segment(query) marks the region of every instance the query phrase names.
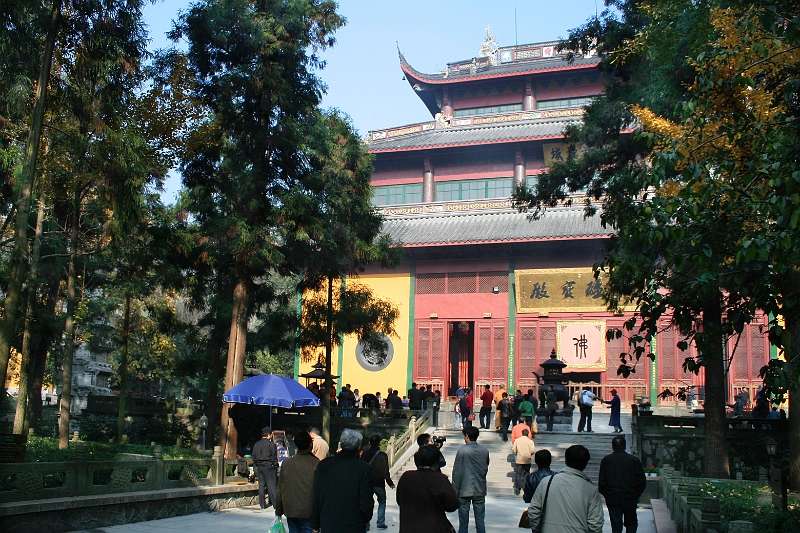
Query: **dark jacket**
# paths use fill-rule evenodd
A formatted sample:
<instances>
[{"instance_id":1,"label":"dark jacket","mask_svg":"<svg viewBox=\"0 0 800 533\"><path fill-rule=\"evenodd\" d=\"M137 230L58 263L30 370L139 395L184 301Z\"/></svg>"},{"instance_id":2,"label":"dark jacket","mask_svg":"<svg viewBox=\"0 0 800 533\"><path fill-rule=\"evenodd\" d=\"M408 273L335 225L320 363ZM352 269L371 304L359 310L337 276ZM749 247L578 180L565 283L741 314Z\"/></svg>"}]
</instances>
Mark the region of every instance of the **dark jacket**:
<instances>
[{"instance_id":1,"label":"dark jacket","mask_svg":"<svg viewBox=\"0 0 800 533\"><path fill-rule=\"evenodd\" d=\"M500 401L498 405L498 410L500 413L500 417L505 418L511 418L512 416L513 408L511 404L507 398Z\"/></svg>"},{"instance_id":2,"label":"dark jacket","mask_svg":"<svg viewBox=\"0 0 800 533\"><path fill-rule=\"evenodd\" d=\"M456 492L446 476L434 470L424 469L404 472L398 483L396 497L400 512L400 524L399 533L416 533L422 531L434 533L447 533L453 529L445 513L454 511L459 508L459 501Z\"/></svg>"},{"instance_id":3,"label":"dark jacket","mask_svg":"<svg viewBox=\"0 0 800 533\"><path fill-rule=\"evenodd\" d=\"M422 403L422 391L415 387L408 390L409 408L413 410L417 410L421 409Z\"/></svg>"},{"instance_id":4,"label":"dark jacket","mask_svg":"<svg viewBox=\"0 0 800 533\"><path fill-rule=\"evenodd\" d=\"M373 493L373 474L371 466L360 460L356 452L343 451L320 462L315 473L312 507L310 520L312 529L318 530L322 529L325 533L363 533L372 517L374 504Z\"/></svg>"},{"instance_id":5,"label":"dark jacket","mask_svg":"<svg viewBox=\"0 0 800 533\"><path fill-rule=\"evenodd\" d=\"M316 469L320 462L309 450L299 450L296 455L282 462L280 475L278 479L278 503L275 507L276 515L285 515L291 518L303 518L308 519L310 515L313 492L313 482Z\"/></svg>"},{"instance_id":6,"label":"dark jacket","mask_svg":"<svg viewBox=\"0 0 800 533\"><path fill-rule=\"evenodd\" d=\"M538 470L527 475L523 492L523 499L525 503L530 503L535 492L540 482L545 479L553 473L548 466L543 468L539 468Z\"/></svg>"},{"instance_id":7,"label":"dark jacket","mask_svg":"<svg viewBox=\"0 0 800 533\"><path fill-rule=\"evenodd\" d=\"M278 467L278 457L276 444L270 439L261 438L253 447L252 454L254 466L262 468L271 467L277 469Z\"/></svg>"},{"instance_id":8,"label":"dark jacket","mask_svg":"<svg viewBox=\"0 0 800 533\"><path fill-rule=\"evenodd\" d=\"M601 461L598 480L598 491L605 497L606 501L612 503L637 502L646 487L646 479L642 465L639 459L623 450L618 450L604 457Z\"/></svg>"},{"instance_id":9,"label":"dark jacket","mask_svg":"<svg viewBox=\"0 0 800 533\"><path fill-rule=\"evenodd\" d=\"M394 409L399 410L403 409L402 401L398 395L394 394L388 396L386 400L386 409Z\"/></svg>"},{"instance_id":10,"label":"dark jacket","mask_svg":"<svg viewBox=\"0 0 800 533\"><path fill-rule=\"evenodd\" d=\"M361 457L362 460L371 463L373 474L373 482L375 487L383 487L387 484L391 487L395 487L391 478L389 470L388 458L387 454L383 452L378 448L371 448L363 453Z\"/></svg>"}]
</instances>

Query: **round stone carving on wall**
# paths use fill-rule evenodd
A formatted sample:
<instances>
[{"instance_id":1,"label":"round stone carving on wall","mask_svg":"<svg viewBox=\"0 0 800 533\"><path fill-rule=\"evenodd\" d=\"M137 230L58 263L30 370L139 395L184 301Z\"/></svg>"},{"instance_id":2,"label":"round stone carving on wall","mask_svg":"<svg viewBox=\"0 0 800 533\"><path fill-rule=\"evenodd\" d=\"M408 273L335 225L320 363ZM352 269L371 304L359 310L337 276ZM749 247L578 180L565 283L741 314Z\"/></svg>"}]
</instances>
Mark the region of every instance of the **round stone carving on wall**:
<instances>
[{"instance_id":1,"label":"round stone carving on wall","mask_svg":"<svg viewBox=\"0 0 800 533\"><path fill-rule=\"evenodd\" d=\"M391 339L383 334L378 334L383 341L387 343L387 349L385 354L375 351L367 349L361 340L356 347L356 359L363 368L369 371L379 371L387 367L390 363L393 357L394 349Z\"/></svg>"}]
</instances>

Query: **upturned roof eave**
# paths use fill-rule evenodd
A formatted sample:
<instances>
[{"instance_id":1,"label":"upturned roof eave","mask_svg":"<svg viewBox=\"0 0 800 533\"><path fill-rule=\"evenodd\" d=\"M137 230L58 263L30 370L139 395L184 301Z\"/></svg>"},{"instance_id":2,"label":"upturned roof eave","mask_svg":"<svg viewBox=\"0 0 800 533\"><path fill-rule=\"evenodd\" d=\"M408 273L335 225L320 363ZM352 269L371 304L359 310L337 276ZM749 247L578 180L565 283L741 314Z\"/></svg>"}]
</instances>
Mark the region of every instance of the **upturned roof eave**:
<instances>
[{"instance_id":1,"label":"upturned roof eave","mask_svg":"<svg viewBox=\"0 0 800 533\"><path fill-rule=\"evenodd\" d=\"M536 68L531 63L531 68L506 72L485 72L478 74L460 77L438 77L442 75L431 75L420 72L413 68L401 55L401 69L410 85L414 86L414 83L421 83L431 85L440 85L453 84L486 80L520 76L543 72L560 72L573 70L590 69L595 69L600 62L596 63L577 65L565 64L559 67L543 68L541 64Z\"/></svg>"},{"instance_id":2,"label":"upturned roof eave","mask_svg":"<svg viewBox=\"0 0 800 533\"><path fill-rule=\"evenodd\" d=\"M517 243L548 242L552 242L570 240L583 240L604 239L611 238L614 234L597 234L593 235L568 235L553 237L538 237L511 239L497 239L481 241L448 241L420 243L398 243L402 248L417 248L434 247L455 246L500 244Z\"/></svg>"},{"instance_id":3,"label":"upturned roof eave","mask_svg":"<svg viewBox=\"0 0 800 533\"><path fill-rule=\"evenodd\" d=\"M424 150L452 148L470 146L476 146L502 144L521 142L530 142L543 140L562 139L566 136L562 135L544 136L522 137L513 138L501 140L490 140L456 143L422 145L411 147L405 147L385 149L368 149L368 153L383 153L406 152Z\"/></svg>"}]
</instances>

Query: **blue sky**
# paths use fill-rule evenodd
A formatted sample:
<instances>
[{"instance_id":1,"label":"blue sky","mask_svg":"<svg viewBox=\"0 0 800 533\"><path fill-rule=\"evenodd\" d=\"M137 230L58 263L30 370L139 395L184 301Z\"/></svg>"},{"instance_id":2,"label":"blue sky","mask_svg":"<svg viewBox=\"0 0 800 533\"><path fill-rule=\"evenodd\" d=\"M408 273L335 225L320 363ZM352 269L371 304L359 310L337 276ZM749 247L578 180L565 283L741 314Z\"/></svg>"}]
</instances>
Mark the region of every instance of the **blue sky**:
<instances>
[{"instance_id":1,"label":"blue sky","mask_svg":"<svg viewBox=\"0 0 800 533\"><path fill-rule=\"evenodd\" d=\"M488 25L500 46L555 40L567 36L569 30L581 25L590 17L604 9L603 0L518 1L504 0L339 0L339 12L347 18L348 24L336 33L336 46L322 54L328 65L319 74L329 89L323 101L324 107L337 107L351 117L356 128L363 137L368 131L430 120L430 114L403 77L398 61L397 44L413 67L424 72L438 72L451 62L475 57L485 35L485 29ZM190 0L165 0L145 8L145 19L152 39L151 50L168 45L164 35L180 10L189 7ZM178 186L177 179L168 179L166 199L171 198Z\"/></svg>"}]
</instances>

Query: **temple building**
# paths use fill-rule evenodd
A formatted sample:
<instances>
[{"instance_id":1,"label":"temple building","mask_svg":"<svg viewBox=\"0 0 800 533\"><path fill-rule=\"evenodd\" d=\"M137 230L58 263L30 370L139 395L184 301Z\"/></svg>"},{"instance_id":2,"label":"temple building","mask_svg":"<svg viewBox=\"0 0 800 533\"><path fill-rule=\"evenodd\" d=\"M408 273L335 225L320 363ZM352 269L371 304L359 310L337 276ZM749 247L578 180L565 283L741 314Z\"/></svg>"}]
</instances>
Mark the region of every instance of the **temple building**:
<instances>
[{"instance_id":1,"label":"temple building","mask_svg":"<svg viewBox=\"0 0 800 533\"><path fill-rule=\"evenodd\" d=\"M385 215L384 231L405 248L404 262L394 271L370 269L357 279L397 305L401 313L386 357L363 352L356 339L348 339L334 352L333 373L363 393L409 388L411 383L431 384L445 395L454 395L457 386L538 389L535 375L554 350L564 363L573 388L589 386L608 400L608 390L615 387L624 403L647 397L655 405L658 392L696 385L702 398L703 377L682 370L684 360L695 352L678 350L679 335L667 327L650 343L657 360L642 359L627 380L617 375L620 353L628 350L627 337L606 341L606 330L620 328L631 313L616 315L607 312L601 297L602 279L594 279L592 270L613 230L601 226L599 214L586 218L582 205L550 208L536 221L513 209L510 198L514 186L531 185L552 161L564 159L572 148L564 143L564 127L581 120L584 105L603 94L606 81L595 56L578 56L570 64L556 50L556 41L499 48L488 35L478 57L448 64L442 72L427 74L415 70L400 53L400 66L407 81L431 114L432 120L368 133L368 149L374 155L373 202ZM760 383L758 372L771 355L764 324L752 324L736 345L729 376L729 390L749 389L752 398ZM295 365L298 373L310 372L312 362Z\"/></svg>"}]
</instances>

